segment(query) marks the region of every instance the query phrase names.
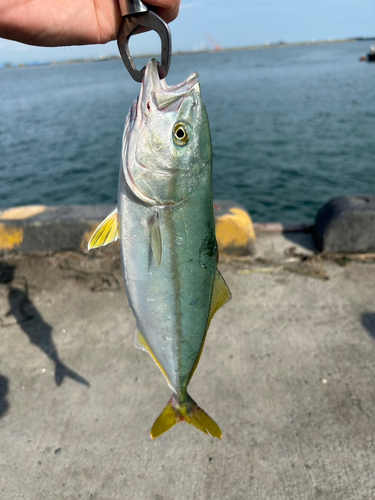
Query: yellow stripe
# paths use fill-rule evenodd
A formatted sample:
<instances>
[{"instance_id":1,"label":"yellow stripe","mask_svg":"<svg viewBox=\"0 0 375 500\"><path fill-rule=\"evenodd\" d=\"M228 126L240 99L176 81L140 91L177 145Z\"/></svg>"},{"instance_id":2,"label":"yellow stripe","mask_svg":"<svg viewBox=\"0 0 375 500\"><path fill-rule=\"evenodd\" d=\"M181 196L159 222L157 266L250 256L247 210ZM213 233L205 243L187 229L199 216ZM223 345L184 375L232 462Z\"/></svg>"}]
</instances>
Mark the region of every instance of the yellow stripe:
<instances>
[{"instance_id":1,"label":"yellow stripe","mask_svg":"<svg viewBox=\"0 0 375 500\"><path fill-rule=\"evenodd\" d=\"M23 229L12 226L9 226L5 224L0 224L0 249L5 250L10 250L15 249L20 247L23 241Z\"/></svg>"}]
</instances>

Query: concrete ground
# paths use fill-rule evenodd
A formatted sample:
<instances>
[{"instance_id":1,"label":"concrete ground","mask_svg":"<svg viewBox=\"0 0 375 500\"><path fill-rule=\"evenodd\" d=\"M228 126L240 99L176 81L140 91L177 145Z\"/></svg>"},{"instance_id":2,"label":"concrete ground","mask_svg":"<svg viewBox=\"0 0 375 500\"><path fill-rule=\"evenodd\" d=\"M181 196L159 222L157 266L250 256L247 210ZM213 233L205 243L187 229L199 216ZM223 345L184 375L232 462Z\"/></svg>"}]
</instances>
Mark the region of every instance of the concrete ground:
<instances>
[{"instance_id":1,"label":"concrete ground","mask_svg":"<svg viewBox=\"0 0 375 500\"><path fill-rule=\"evenodd\" d=\"M183 422L153 442L149 436L151 425L170 397L170 389L150 357L133 346L135 322L126 299L117 249L101 250L90 256L66 251L47 256L7 255L0 259L0 496L2 500L134 499L139 500L211 499L366 500L375 497L375 263L364 261L306 259L311 242L308 235L268 235L258 240L258 258L223 261L220 267L233 293L233 301L217 313L210 327L204 352L189 389L192 396L219 423L223 432L222 440L212 439Z\"/></svg>"}]
</instances>

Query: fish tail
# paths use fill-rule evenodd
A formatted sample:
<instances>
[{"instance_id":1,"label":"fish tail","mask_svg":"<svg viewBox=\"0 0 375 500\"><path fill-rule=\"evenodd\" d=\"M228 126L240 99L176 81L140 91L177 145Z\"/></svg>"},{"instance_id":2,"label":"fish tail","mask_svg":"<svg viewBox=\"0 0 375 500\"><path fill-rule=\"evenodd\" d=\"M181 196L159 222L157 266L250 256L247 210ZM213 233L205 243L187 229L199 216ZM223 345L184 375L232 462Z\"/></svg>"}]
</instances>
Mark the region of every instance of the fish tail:
<instances>
[{"instance_id":1,"label":"fish tail","mask_svg":"<svg viewBox=\"0 0 375 500\"><path fill-rule=\"evenodd\" d=\"M151 437L153 440L168 430L177 423L184 421L194 426L201 431L216 438L221 438L222 434L220 428L214 421L203 409L199 407L193 399L188 394L184 401L180 401L177 395L173 394L162 412L155 421L151 430Z\"/></svg>"}]
</instances>

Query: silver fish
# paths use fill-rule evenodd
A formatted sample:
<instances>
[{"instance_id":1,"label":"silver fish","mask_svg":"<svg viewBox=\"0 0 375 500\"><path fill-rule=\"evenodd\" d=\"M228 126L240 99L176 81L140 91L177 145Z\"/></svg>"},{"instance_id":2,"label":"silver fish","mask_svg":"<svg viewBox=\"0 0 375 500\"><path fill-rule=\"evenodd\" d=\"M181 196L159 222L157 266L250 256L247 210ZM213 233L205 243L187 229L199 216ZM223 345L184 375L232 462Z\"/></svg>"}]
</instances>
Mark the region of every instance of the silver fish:
<instances>
[{"instance_id":1,"label":"silver fish","mask_svg":"<svg viewBox=\"0 0 375 500\"><path fill-rule=\"evenodd\" d=\"M155 438L180 421L186 421L207 434L220 438L221 430L206 412L197 405L187 392L187 387L200 358L209 324L215 312L231 298L231 294L217 267L218 254L215 233L212 193L212 156L210 132L206 110L201 95L197 72L178 85L168 86L164 79L159 78L156 59L151 59L147 65L139 97L130 110L124 129L117 209L104 220L90 239L89 249L105 245L120 238L124 275L128 299L137 321L135 345L150 354L164 375L173 393L166 407L156 420L151 431L151 437Z\"/></svg>"}]
</instances>

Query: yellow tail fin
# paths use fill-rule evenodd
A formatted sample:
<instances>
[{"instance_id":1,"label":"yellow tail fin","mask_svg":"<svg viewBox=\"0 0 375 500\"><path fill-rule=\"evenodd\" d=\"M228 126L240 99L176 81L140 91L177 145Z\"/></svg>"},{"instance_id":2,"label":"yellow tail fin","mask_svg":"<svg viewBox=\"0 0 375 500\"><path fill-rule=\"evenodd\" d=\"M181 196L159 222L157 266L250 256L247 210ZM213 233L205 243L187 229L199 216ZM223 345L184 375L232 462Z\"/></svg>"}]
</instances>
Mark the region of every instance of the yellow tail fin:
<instances>
[{"instance_id":1,"label":"yellow tail fin","mask_svg":"<svg viewBox=\"0 0 375 500\"><path fill-rule=\"evenodd\" d=\"M181 403L175 393L171 398L162 412L155 421L151 430L151 437L153 440L168 430L178 422L185 421L205 433L221 439L222 435L220 428L206 412L196 404L194 400L188 395L186 400Z\"/></svg>"}]
</instances>

